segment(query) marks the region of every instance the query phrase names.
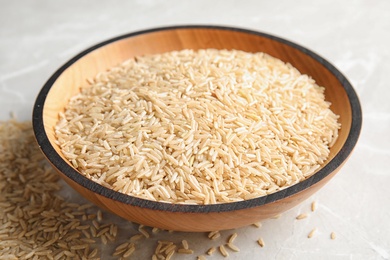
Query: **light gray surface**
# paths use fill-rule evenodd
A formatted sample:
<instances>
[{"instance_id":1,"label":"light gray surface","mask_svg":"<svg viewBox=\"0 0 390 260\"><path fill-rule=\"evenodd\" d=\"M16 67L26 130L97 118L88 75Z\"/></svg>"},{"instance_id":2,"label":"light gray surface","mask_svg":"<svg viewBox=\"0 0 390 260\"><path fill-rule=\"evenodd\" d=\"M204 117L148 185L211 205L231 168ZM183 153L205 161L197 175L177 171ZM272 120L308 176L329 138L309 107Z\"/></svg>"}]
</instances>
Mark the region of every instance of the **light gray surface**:
<instances>
[{"instance_id":1,"label":"light gray surface","mask_svg":"<svg viewBox=\"0 0 390 260\"><path fill-rule=\"evenodd\" d=\"M390 1L315 1L300 0L296 1L146 1L10 1L0 0L0 120L7 120L12 110L20 120L30 119L34 100L39 90L51 74L61 65L80 51L96 43L114 36L147 28L183 24L210 24L236 26L270 33L296 42L318 53L334 64L347 76L360 96L364 114L364 124L360 140L350 159L335 178L324 188L307 201L276 219L265 221L260 229L251 226L233 231L224 231L222 239L211 243L204 234L162 233L141 244L137 250L137 257L149 256L156 243L156 239L170 239L178 241L185 236L197 255L202 254L211 246L223 243L228 235L234 232L240 233L235 243L242 249L239 253L230 252L230 259L390 259L390 171L388 167L390 156L390 62ZM306 219L298 221L294 217L301 212L310 212L310 202L317 200L319 208ZM319 229L314 238L308 240L307 235L314 226ZM267 246L261 248L255 243L262 236ZM131 224L122 222L124 230L131 230ZM330 240L330 234L333 230L337 235L337 240ZM209 259L222 259L218 251ZM73 190L64 190L72 197ZM194 255L183 258L194 259ZM182 259L177 254L175 259Z\"/></svg>"}]
</instances>

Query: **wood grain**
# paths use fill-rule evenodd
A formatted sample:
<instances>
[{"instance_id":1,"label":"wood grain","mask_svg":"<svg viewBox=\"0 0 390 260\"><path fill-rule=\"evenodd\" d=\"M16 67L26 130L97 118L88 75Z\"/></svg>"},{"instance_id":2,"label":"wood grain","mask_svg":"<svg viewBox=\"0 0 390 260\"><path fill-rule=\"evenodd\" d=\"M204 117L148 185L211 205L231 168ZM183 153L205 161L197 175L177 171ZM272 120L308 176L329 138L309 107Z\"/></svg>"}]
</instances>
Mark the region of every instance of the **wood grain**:
<instances>
[{"instance_id":1,"label":"wood grain","mask_svg":"<svg viewBox=\"0 0 390 260\"><path fill-rule=\"evenodd\" d=\"M352 112L349 98L343 85L333 72L324 66L325 62L314 54L297 49L295 45L266 35L250 33L238 30L229 30L218 28L174 28L147 32L123 37L114 42L110 42L98 48L94 48L86 52L82 57L78 57L72 61L50 87L48 94L44 102L43 113L44 130L51 145L61 157L63 161L67 161L55 143L54 127L58 119L58 113L63 110L70 98L79 92L80 86L85 86L88 78L92 78L98 73L106 70L134 56L160 53L174 50L214 48L219 49L234 49L252 52L264 52L291 64L301 72L310 75L320 85L325 87L326 99L332 103L331 109L340 116L339 122L343 125L339 132L339 138L331 150L329 161L339 154L345 143L350 133L352 122ZM117 214L122 217L141 224L166 229L189 231L207 231L229 229L244 226L278 214L291 208L309 197L334 176L345 161L339 162L335 167L331 167L332 172L323 173L324 177L319 180L314 180L315 184L293 193L287 197L278 199L270 203L247 203L245 208L234 210L236 206L232 205L233 210L227 211L230 206L226 206L219 212L215 211L206 213L207 208L194 212L165 211L146 206L136 206L126 202L113 199L116 195L96 194L96 185L84 180L82 185L76 182L76 173L68 162L67 167L57 166L57 160L53 160L43 146L43 151L49 160L67 182L71 186L85 197L100 206Z\"/></svg>"}]
</instances>

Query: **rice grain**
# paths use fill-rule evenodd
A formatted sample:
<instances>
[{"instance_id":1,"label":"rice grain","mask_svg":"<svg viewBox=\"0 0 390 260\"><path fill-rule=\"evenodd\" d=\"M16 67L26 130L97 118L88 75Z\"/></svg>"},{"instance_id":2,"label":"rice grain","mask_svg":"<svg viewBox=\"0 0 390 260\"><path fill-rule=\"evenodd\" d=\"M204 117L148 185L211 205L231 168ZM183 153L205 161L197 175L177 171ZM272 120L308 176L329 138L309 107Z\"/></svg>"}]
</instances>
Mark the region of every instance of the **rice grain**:
<instances>
[{"instance_id":1,"label":"rice grain","mask_svg":"<svg viewBox=\"0 0 390 260\"><path fill-rule=\"evenodd\" d=\"M310 238L312 238L315 234L317 232L317 228L313 228L315 229L312 229L310 233L309 233L307 237Z\"/></svg>"},{"instance_id":2,"label":"rice grain","mask_svg":"<svg viewBox=\"0 0 390 260\"><path fill-rule=\"evenodd\" d=\"M257 242L260 247L264 247L265 245L264 240L261 238L260 237L257 241Z\"/></svg>"},{"instance_id":3,"label":"rice grain","mask_svg":"<svg viewBox=\"0 0 390 260\"><path fill-rule=\"evenodd\" d=\"M208 249L207 252L208 255L212 255L216 250L216 248L214 247L212 247Z\"/></svg>"},{"instance_id":4,"label":"rice grain","mask_svg":"<svg viewBox=\"0 0 390 260\"><path fill-rule=\"evenodd\" d=\"M219 248L219 250L222 255L222 256L227 257L229 256L229 254L226 249L224 245L220 245Z\"/></svg>"},{"instance_id":5,"label":"rice grain","mask_svg":"<svg viewBox=\"0 0 390 260\"><path fill-rule=\"evenodd\" d=\"M235 252L239 252L240 250L237 246L232 243L231 244L230 242L226 244L227 246L228 247Z\"/></svg>"},{"instance_id":6,"label":"rice grain","mask_svg":"<svg viewBox=\"0 0 390 260\"><path fill-rule=\"evenodd\" d=\"M259 228L263 225L262 224L261 222L255 222L257 223L253 223L253 227L254 226L258 228Z\"/></svg>"},{"instance_id":7,"label":"rice grain","mask_svg":"<svg viewBox=\"0 0 390 260\"><path fill-rule=\"evenodd\" d=\"M229 244L234 242L235 238L236 239L238 235L237 233L234 233L229 237L228 242Z\"/></svg>"},{"instance_id":8,"label":"rice grain","mask_svg":"<svg viewBox=\"0 0 390 260\"><path fill-rule=\"evenodd\" d=\"M302 213L300 214L295 218L298 220L304 219L308 217L308 214L306 213Z\"/></svg>"},{"instance_id":9,"label":"rice grain","mask_svg":"<svg viewBox=\"0 0 390 260\"><path fill-rule=\"evenodd\" d=\"M81 92L72 98L59 119L55 132L61 151L83 175L102 185L123 193L150 200L186 204L210 204L232 202L263 196L291 186L313 175L327 159L331 145L335 142L339 130L338 117L329 109L330 103L325 101L324 88L319 86L308 75L303 75L290 65L263 53L207 49L198 51L186 50L137 57L98 75L85 86L81 87ZM234 181L229 181L230 176L236 176Z\"/></svg>"},{"instance_id":10,"label":"rice grain","mask_svg":"<svg viewBox=\"0 0 390 260\"><path fill-rule=\"evenodd\" d=\"M96 243L96 239L91 239L97 235L104 237L107 232L107 224L99 225L93 220L97 217L89 218L89 211L97 208L91 204L80 204L67 201L58 194L61 187L58 176L46 161L35 142L31 122L18 122L14 120L0 122L0 193L5 200L0 202L0 259L10 258L23 259L63 259L67 258L92 259L100 253L97 248L90 250L90 246ZM101 228L97 231L96 227Z\"/></svg>"},{"instance_id":11,"label":"rice grain","mask_svg":"<svg viewBox=\"0 0 390 260\"><path fill-rule=\"evenodd\" d=\"M314 200L311 204L311 211L314 212L317 208L317 202L315 201Z\"/></svg>"},{"instance_id":12,"label":"rice grain","mask_svg":"<svg viewBox=\"0 0 390 260\"><path fill-rule=\"evenodd\" d=\"M182 240L182 244L184 249L189 249L189 246L187 240Z\"/></svg>"},{"instance_id":13,"label":"rice grain","mask_svg":"<svg viewBox=\"0 0 390 260\"><path fill-rule=\"evenodd\" d=\"M180 248L177 250L177 253L182 254L193 254L194 252L194 251L190 249Z\"/></svg>"}]
</instances>

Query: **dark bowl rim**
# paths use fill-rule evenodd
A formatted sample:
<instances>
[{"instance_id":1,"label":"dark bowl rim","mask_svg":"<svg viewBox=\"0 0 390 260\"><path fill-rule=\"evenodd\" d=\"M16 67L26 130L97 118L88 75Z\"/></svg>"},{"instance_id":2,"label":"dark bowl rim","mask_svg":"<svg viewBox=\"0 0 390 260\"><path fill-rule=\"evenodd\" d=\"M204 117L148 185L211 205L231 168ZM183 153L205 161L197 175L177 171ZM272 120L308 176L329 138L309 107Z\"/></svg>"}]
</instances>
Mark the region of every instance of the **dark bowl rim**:
<instances>
[{"instance_id":1,"label":"dark bowl rim","mask_svg":"<svg viewBox=\"0 0 390 260\"><path fill-rule=\"evenodd\" d=\"M231 211L256 207L271 203L291 196L302 191L323 179L339 167L349 156L356 144L360 134L362 122L362 113L360 103L357 94L345 76L334 66L329 62L314 52L302 46L285 39L266 33L240 28L228 26L208 25L180 25L174 26L161 27L143 30L125 34L103 41L81 52L72 58L57 70L48 80L44 85L38 94L33 109L33 116L32 120L35 137L40 148L50 163L66 176L83 187L93 192L105 197L125 204L148 209L172 212L193 213L222 212ZM294 185L271 194L256 198L237 202L203 205L171 204L173 203L158 202L135 197L111 190L85 177L70 166L64 161L51 144L45 131L43 119L43 109L46 98L52 86L59 77L67 68L86 55L99 48L119 40L140 35L159 31L174 30L179 29L203 29L235 31L260 36L288 45L300 51L314 59L320 63L332 73L340 82L344 88L349 99L352 113L352 119L350 131L344 145L331 161L316 173L307 179Z\"/></svg>"}]
</instances>

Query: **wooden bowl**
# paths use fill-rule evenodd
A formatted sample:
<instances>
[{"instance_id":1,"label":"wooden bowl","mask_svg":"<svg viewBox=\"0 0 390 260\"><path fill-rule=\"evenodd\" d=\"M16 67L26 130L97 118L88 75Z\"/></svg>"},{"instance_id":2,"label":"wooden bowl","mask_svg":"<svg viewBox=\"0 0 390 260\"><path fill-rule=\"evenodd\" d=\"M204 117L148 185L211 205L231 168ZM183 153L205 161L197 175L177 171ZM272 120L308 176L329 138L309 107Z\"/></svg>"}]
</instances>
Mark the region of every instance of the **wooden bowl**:
<instances>
[{"instance_id":1,"label":"wooden bowl","mask_svg":"<svg viewBox=\"0 0 390 260\"><path fill-rule=\"evenodd\" d=\"M290 41L266 34L242 29L212 26L179 26L147 30L124 35L100 43L80 53L56 71L43 87L36 100L33 112L33 125L37 141L46 157L67 183L82 195L99 206L133 222L164 229L183 231L208 231L230 229L244 226L279 214L293 207L308 198L332 178L346 161L358 140L362 122L361 108L357 95L349 82L335 67L315 53ZM331 149L330 157L326 164L313 176L297 184L273 194L240 202L208 205L181 205L150 201L123 194L104 187L86 178L68 163L55 141L54 128L57 122L59 112L63 111L70 98L79 92L80 86L87 84L86 79L92 78L98 73L106 70L136 55L153 54L182 49L206 49L204 48L235 49L251 52L264 52L291 64L302 73L310 75L320 85L325 87L326 99L332 103L331 109L340 116L341 127L337 141Z\"/></svg>"}]
</instances>

